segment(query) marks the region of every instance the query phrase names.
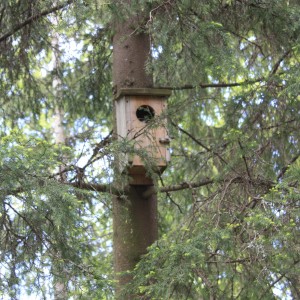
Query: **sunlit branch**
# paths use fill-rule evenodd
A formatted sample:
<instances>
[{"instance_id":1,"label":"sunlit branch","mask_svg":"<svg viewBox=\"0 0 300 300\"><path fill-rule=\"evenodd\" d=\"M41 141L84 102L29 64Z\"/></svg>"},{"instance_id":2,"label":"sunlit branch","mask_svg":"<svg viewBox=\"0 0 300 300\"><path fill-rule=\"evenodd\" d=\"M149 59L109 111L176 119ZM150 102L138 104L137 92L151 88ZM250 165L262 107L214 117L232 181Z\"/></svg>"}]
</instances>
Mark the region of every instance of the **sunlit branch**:
<instances>
[{"instance_id":1,"label":"sunlit branch","mask_svg":"<svg viewBox=\"0 0 300 300\"><path fill-rule=\"evenodd\" d=\"M217 264L215 263L231 264L242 263L249 262L250 260L250 258L245 258L243 259L228 260L224 260L218 261L220 260L211 261L207 261L208 264Z\"/></svg>"}]
</instances>

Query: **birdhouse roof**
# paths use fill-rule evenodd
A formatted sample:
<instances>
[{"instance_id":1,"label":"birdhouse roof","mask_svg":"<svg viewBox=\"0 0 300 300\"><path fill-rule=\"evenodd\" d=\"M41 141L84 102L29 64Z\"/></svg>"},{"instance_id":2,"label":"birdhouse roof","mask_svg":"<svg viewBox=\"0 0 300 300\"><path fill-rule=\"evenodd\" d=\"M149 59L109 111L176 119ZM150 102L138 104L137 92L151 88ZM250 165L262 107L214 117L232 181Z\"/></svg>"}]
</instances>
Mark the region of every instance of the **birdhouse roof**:
<instances>
[{"instance_id":1,"label":"birdhouse roof","mask_svg":"<svg viewBox=\"0 0 300 300\"><path fill-rule=\"evenodd\" d=\"M154 88L123 88L125 89L120 89L120 90L116 97L116 100L123 96L147 96L164 97L168 97L170 96L172 92L170 89Z\"/></svg>"}]
</instances>

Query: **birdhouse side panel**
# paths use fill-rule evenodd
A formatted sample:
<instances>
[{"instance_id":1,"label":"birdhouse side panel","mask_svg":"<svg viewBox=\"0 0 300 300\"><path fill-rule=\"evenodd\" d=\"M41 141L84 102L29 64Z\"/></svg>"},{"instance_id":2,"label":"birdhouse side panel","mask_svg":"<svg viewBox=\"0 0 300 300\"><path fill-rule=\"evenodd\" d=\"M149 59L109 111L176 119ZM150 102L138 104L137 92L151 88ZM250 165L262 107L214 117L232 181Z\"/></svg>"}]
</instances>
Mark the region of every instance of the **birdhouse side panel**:
<instances>
[{"instance_id":1,"label":"birdhouse side panel","mask_svg":"<svg viewBox=\"0 0 300 300\"><path fill-rule=\"evenodd\" d=\"M128 119L127 112L128 108L126 106L126 97L123 97L116 101L116 114L117 128L117 132L118 138L125 138L127 135L127 121L128 123L127 117Z\"/></svg>"},{"instance_id":2,"label":"birdhouse side panel","mask_svg":"<svg viewBox=\"0 0 300 300\"><path fill-rule=\"evenodd\" d=\"M132 166L144 166L144 161L147 160L158 167L165 167L168 159L168 149L164 143L163 145L160 141L164 141L168 139L168 136L166 128L166 120L163 115L163 113L166 108L166 102L164 98L160 97L133 97L131 100L130 110L131 120L129 134L131 139L134 139L135 143L135 149L146 153L146 157L141 158L141 155L134 155L132 163ZM138 119L137 114L138 109L144 106L149 109L153 110L153 119L146 121L142 121Z\"/></svg>"},{"instance_id":3,"label":"birdhouse side panel","mask_svg":"<svg viewBox=\"0 0 300 300\"><path fill-rule=\"evenodd\" d=\"M118 140L122 141L123 140L127 138L128 132L127 123L128 125L128 100L126 100L126 97L122 97L115 102L116 110L116 121L117 129L116 127ZM129 157L128 153L125 152L127 151L118 151L117 156L117 164L119 167L120 172L122 172L128 167L129 163Z\"/></svg>"}]
</instances>

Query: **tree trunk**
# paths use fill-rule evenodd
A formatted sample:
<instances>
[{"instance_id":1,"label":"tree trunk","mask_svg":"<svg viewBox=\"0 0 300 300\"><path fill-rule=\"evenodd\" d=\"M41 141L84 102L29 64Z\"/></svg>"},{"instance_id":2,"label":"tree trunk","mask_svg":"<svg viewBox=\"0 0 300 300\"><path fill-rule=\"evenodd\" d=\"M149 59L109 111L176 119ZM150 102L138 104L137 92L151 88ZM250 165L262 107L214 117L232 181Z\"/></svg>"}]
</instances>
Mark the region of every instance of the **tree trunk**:
<instances>
[{"instance_id":1,"label":"tree trunk","mask_svg":"<svg viewBox=\"0 0 300 300\"><path fill-rule=\"evenodd\" d=\"M136 264L140 259L142 255L146 253L147 249L157 238L157 199L156 194L148 193L151 196L144 196L150 187L148 186L130 186L125 198L116 197L113 201L113 219L114 241L114 266L118 282L117 291L117 299L135 299L134 295L121 296L122 289L131 279L131 275L124 272L133 270Z\"/></svg>"},{"instance_id":2,"label":"tree trunk","mask_svg":"<svg viewBox=\"0 0 300 300\"><path fill-rule=\"evenodd\" d=\"M52 83L54 100L54 108L52 128L53 130L53 137L56 144L65 145L66 139L66 135L63 123L63 117L64 113L62 109L60 108L62 99L61 94L61 89L62 83L59 75L60 65L59 38L58 34L54 32L52 38L51 45L53 49L54 75ZM63 300L67 299L67 282L64 277L65 273L57 263L55 259L52 262L53 280L54 300ZM65 174L61 173L61 174L59 180L66 181ZM60 261L61 253L58 251L56 251L57 260ZM62 172L64 168L62 164L59 168L59 171ZM54 25L58 24L57 18L54 18Z\"/></svg>"},{"instance_id":3,"label":"tree trunk","mask_svg":"<svg viewBox=\"0 0 300 300\"><path fill-rule=\"evenodd\" d=\"M122 289L132 279L131 275L124 272L133 270L135 265L140 259L142 255L146 253L147 249L158 237L157 214L157 195L148 191L154 188L152 185L147 185L137 186L131 185L125 195L113 198L113 218L114 240L114 266L117 282L117 286L116 299L133 299L138 298L138 295L128 295L124 296ZM145 67L150 53L150 40L149 35L141 30L145 18L140 16L132 16L126 20L121 22L115 21L115 33L113 39L113 88L114 94L117 94L121 88L148 88L153 86L152 76L146 73ZM131 1L126 1L129 6Z\"/></svg>"},{"instance_id":4,"label":"tree trunk","mask_svg":"<svg viewBox=\"0 0 300 300\"><path fill-rule=\"evenodd\" d=\"M140 14L139 16L131 16L126 20L122 22L116 20L114 24L115 33L113 37L113 71L112 69L113 77L113 90L116 95L120 88L127 88L132 87L141 88L152 87L153 85L152 75L147 73L145 68L147 61L150 57L150 53L151 49L150 44L150 38L148 34L142 30L145 22L144 14ZM130 0L121 2L127 2L130 6Z\"/></svg>"}]
</instances>

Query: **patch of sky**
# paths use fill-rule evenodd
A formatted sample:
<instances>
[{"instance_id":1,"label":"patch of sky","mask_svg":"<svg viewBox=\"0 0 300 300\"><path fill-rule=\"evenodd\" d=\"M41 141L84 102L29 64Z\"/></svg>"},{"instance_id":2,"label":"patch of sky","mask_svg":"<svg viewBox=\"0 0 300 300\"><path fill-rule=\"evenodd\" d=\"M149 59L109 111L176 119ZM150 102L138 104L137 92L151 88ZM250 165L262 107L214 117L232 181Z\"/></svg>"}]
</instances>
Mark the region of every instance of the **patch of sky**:
<instances>
[{"instance_id":1,"label":"patch of sky","mask_svg":"<svg viewBox=\"0 0 300 300\"><path fill-rule=\"evenodd\" d=\"M12 42L12 45L15 46L19 45L19 44L21 40L21 38L19 37L15 38L14 38Z\"/></svg>"},{"instance_id":2,"label":"patch of sky","mask_svg":"<svg viewBox=\"0 0 300 300\"><path fill-rule=\"evenodd\" d=\"M275 157L280 157L280 154L278 150L273 150L272 152L272 156Z\"/></svg>"},{"instance_id":3,"label":"patch of sky","mask_svg":"<svg viewBox=\"0 0 300 300\"><path fill-rule=\"evenodd\" d=\"M74 38L70 38L67 40L63 40L65 41L60 42L60 48L62 48L64 52L64 54L61 59L62 59L63 62L68 62L73 61L80 58L82 54L83 45L84 45L83 41L77 42Z\"/></svg>"},{"instance_id":4,"label":"patch of sky","mask_svg":"<svg viewBox=\"0 0 300 300\"><path fill-rule=\"evenodd\" d=\"M278 100L276 99L274 99L270 101L269 105L275 108L279 107L278 106Z\"/></svg>"},{"instance_id":5,"label":"patch of sky","mask_svg":"<svg viewBox=\"0 0 300 300\"><path fill-rule=\"evenodd\" d=\"M229 100L230 99L230 95L231 89L229 88L225 88L223 95L223 96L225 100Z\"/></svg>"},{"instance_id":6,"label":"patch of sky","mask_svg":"<svg viewBox=\"0 0 300 300\"><path fill-rule=\"evenodd\" d=\"M263 98L258 98L256 99L255 100L255 104L258 105L262 104L263 102Z\"/></svg>"},{"instance_id":7,"label":"patch of sky","mask_svg":"<svg viewBox=\"0 0 300 300\"><path fill-rule=\"evenodd\" d=\"M205 111L201 111L200 116L201 119L205 122L207 126L217 126L224 123L222 121L223 119L222 114L219 107L215 107L213 113L215 115L208 115Z\"/></svg>"},{"instance_id":8,"label":"patch of sky","mask_svg":"<svg viewBox=\"0 0 300 300\"><path fill-rule=\"evenodd\" d=\"M288 139L289 143L296 145L297 145L297 139L293 136L289 136Z\"/></svg>"},{"instance_id":9,"label":"patch of sky","mask_svg":"<svg viewBox=\"0 0 300 300\"><path fill-rule=\"evenodd\" d=\"M273 286L272 290L274 294L282 300L292 300L293 298L289 289L287 289L287 287L285 283L283 283L283 280L279 280L277 279L281 276L273 273L272 272L271 277L274 283L275 281L274 288ZM284 277L283 278L284 280ZM277 281L279 282L276 282Z\"/></svg>"},{"instance_id":10,"label":"patch of sky","mask_svg":"<svg viewBox=\"0 0 300 300\"><path fill-rule=\"evenodd\" d=\"M158 46L156 47L152 47L151 52L151 54L154 59L158 59L163 50L163 47L162 46Z\"/></svg>"},{"instance_id":11,"label":"patch of sky","mask_svg":"<svg viewBox=\"0 0 300 300\"><path fill-rule=\"evenodd\" d=\"M238 128L241 128L247 117L247 115L245 111L243 112L242 113L242 114L238 121Z\"/></svg>"}]
</instances>

